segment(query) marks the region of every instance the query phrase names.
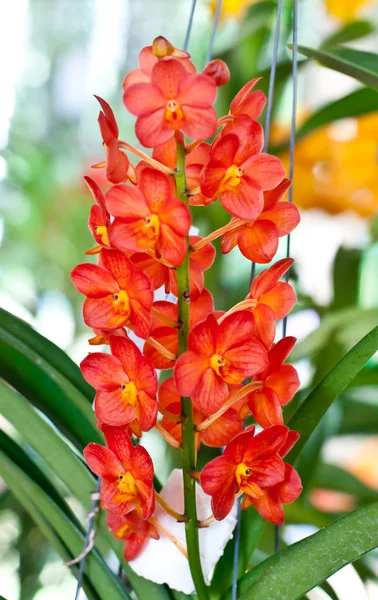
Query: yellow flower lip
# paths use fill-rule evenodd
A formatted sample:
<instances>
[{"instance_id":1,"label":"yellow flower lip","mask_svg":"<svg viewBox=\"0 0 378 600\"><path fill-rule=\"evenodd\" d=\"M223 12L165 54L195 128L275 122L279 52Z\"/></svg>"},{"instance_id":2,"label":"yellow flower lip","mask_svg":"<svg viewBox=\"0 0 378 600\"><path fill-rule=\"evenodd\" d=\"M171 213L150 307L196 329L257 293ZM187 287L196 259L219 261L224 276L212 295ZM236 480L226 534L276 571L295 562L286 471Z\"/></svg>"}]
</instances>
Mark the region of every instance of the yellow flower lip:
<instances>
[{"instance_id":1,"label":"yellow flower lip","mask_svg":"<svg viewBox=\"0 0 378 600\"><path fill-rule=\"evenodd\" d=\"M96 233L100 238L101 242L104 246L108 246L108 234L106 226L96 226L95 229Z\"/></svg>"},{"instance_id":2,"label":"yellow flower lip","mask_svg":"<svg viewBox=\"0 0 378 600\"><path fill-rule=\"evenodd\" d=\"M244 170L240 167L234 164L227 169L220 186L220 190L223 191L228 189L237 187L240 183L241 179L244 174Z\"/></svg>"},{"instance_id":3,"label":"yellow flower lip","mask_svg":"<svg viewBox=\"0 0 378 600\"><path fill-rule=\"evenodd\" d=\"M126 313L127 317L130 313L130 304L129 297L126 291L125 290L121 290L112 295L113 301L113 306L116 310L118 312Z\"/></svg>"},{"instance_id":4,"label":"yellow flower lip","mask_svg":"<svg viewBox=\"0 0 378 600\"><path fill-rule=\"evenodd\" d=\"M125 383L120 386L122 393L122 398L125 403L134 406L136 406L137 402L137 395L138 391L136 386L134 382L132 381L128 381L130 382Z\"/></svg>"},{"instance_id":5,"label":"yellow flower lip","mask_svg":"<svg viewBox=\"0 0 378 600\"><path fill-rule=\"evenodd\" d=\"M117 476L118 484L118 488L121 493L127 496L130 496L130 499L134 497L137 493L135 482L134 478L130 472L126 472Z\"/></svg>"},{"instance_id":6,"label":"yellow flower lip","mask_svg":"<svg viewBox=\"0 0 378 600\"><path fill-rule=\"evenodd\" d=\"M211 357L210 362L210 366L215 370L218 375L221 375L220 370L225 364L226 362L225 358L220 355L216 354Z\"/></svg>"},{"instance_id":7,"label":"yellow flower lip","mask_svg":"<svg viewBox=\"0 0 378 600\"><path fill-rule=\"evenodd\" d=\"M129 525L127 524L125 524L115 531L115 536L119 539L121 539L127 536L131 529Z\"/></svg>"},{"instance_id":8,"label":"yellow flower lip","mask_svg":"<svg viewBox=\"0 0 378 600\"><path fill-rule=\"evenodd\" d=\"M244 478L248 478L252 473L252 468L244 463L240 463L237 467L235 473L236 479L239 485L240 486Z\"/></svg>"},{"instance_id":9,"label":"yellow flower lip","mask_svg":"<svg viewBox=\"0 0 378 600\"><path fill-rule=\"evenodd\" d=\"M157 239L159 237L160 229L160 221L158 216L154 214L152 214L144 218L144 223L147 227L152 229L154 233L154 235Z\"/></svg>"},{"instance_id":10,"label":"yellow flower lip","mask_svg":"<svg viewBox=\"0 0 378 600\"><path fill-rule=\"evenodd\" d=\"M170 122L181 121L183 118L183 112L181 108L179 103L175 100L172 99L167 102L166 106L165 119Z\"/></svg>"}]
</instances>

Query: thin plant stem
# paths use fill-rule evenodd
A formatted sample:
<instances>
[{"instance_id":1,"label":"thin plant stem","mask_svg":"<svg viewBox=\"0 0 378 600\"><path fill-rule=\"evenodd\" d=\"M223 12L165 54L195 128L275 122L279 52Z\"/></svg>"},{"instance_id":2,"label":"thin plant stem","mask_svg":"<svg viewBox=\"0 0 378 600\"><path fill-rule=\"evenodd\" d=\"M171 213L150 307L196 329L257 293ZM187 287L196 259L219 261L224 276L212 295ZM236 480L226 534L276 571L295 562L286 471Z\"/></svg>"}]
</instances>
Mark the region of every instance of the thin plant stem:
<instances>
[{"instance_id":1,"label":"thin plant stem","mask_svg":"<svg viewBox=\"0 0 378 600\"><path fill-rule=\"evenodd\" d=\"M247 222L247 221L240 219L234 219L224 226L214 231L191 246L192 250L196 251L200 249L210 242L216 239L222 235L239 227Z\"/></svg>"},{"instance_id":2,"label":"thin plant stem","mask_svg":"<svg viewBox=\"0 0 378 600\"><path fill-rule=\"evenodd\" d=\"M155 497L156 501L163 509L166 512L178 522L185 522L189 519L188 518L187 516L179 513L172 508L164 499L159 493L155 491Z\"/></svg>"},{"instance_id":3,"label":"thin plant stem","mask_svg":"<svg viewBox=\"0 0 378 600\"><path fill-rule=\"evenodd\" d=\"M183 555L187 560L188 557L187 550L180 540L175 536L160 523L155 517L150 517L149 521L158 531L164 535L173 542L173 543Z\"/></svg>"},{"instance_id":4,"label":"thin plant stem","mask_svg":"<svg viewBox=\"0 0 378 600\"><path fill-rule=\"evenodd\" d=\"M261 388L263 384L262 382L252 382L244 386L243 386L241 390L229 398L224 404L217 412L210 416L201 423L195 427L197 432L203 431L207 428L237 402L248 394L253 392Z\"/></svg>"},{"instance_id":5,"label":"thin plant stem","mask_svg":"<svg viewBox=\"0 0 378 600\"><path fill-rule=\"evenodd\" d=\"M159 422L156 422L155 427L156 431L162 436L169 445L176 449L180 449L181 447L180 443L170 434L163 428Z\"/></svg>"},{"instance_id":6,"label":"thin plant stem","mask_svg":"<svg viewBox=\"0 0 378 600\"><path fill-rule=\"evenodd\" d=\"M173 175L174 171L151 157L141 150L136 148L127 142L119 140L118 146L130 152L139 158L145 161L153 167L159 170L168 175Z\"/></svg>"},{"instance_id":7,"label":"thin plant stem","mask_svg":"<svg viewBox=\"0 0 378 600\"><path fill-rule=\"evenodd\" d=\"M208 600L209 596L207 587L204 578L201 565L197 521L196 494L196 483L189 473L196 470L196 452L193 408L190 398L181 396L180 401L182 415L185 419L182 426L182 447L181 452L183 476L184 500L185 513L189 519L185 526L189 565L196 591L199 600ZM178 356L187 351L189 327L190 301L189 268L189 239L187 239L188 249L182 265L177 268L178 300L178 318L182 325L178 333ZM177 165L176 182L178 195L184 203L189 204L186 194L185 157L185 147L177 141Z\"/></svg>"}]
</instances>

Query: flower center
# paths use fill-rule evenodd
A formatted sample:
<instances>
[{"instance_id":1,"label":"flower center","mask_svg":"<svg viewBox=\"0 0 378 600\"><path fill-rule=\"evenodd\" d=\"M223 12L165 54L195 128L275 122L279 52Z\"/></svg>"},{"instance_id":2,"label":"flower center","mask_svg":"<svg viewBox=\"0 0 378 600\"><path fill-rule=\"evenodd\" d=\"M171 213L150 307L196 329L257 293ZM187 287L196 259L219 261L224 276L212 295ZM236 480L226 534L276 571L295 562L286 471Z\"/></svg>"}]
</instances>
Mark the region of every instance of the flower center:
<instances>
[{"instance_id":1,"label":"flower center","mask_svg":"<svg viewBox=\"0 0 378 600\"><path fill-rule=\"evenodd\" d=\"M126 537L131 533L131 529L129 525L127 524L125 524L120 527L120 528L116 530L114 534L118 539L122 539Z\"/></svg>"},{"instance_id":2,"label":"flower center","mask_svg":"<svg viewBox=\"0 0 378 600\"><path fill-rule=\"evenodd\" d=\"M221 186L224 189L234 188L238 186L244 174L244 170L240 167L234 164L228 168L222 181Z\"/></svg>"},{"instance_id":3,"label":"flower center","mask_svg":"<svg viewBox=\"0 0 378 600\"><path fill-rule=\"evenodd\" d=\"M210 366L215 370L217 374L221 376L221 374L220 369L225 366L226 362L225 358L220 355L216 354L211 357L210 362Z\"/></svg>"},{"instance_id":4,"label":"flower center","mask_svg":"<svg viewBox=\"0 0 378 600\"><path fill-rule=\"evenodd\" d=\"M159 218L156 214L152 214L144 218L144 223L146 227L150 229L152 234L153 234L153 237L157 238L159 237L160 229L160 223Z\"/></svg>"},{"instance_id":5,"label":"flower center","mask_svg":"<svg viewBox=\"0 0 378 600\"><path fill-rule=\"evenodd\" d=\"M137 388L134 382L130 380L130 382L121 385L122 397L123 401L127 404L129 404L135 407L137 403Z\"/></svg>"},{"instance_id":6,"label":"flower center","mask_svg":"<svg viewBox=\"0 0 378 600\"><path fill-rule=\"evenodd\" d=\"M108 234L106 226L96 226L95 229L96 233L100 238L101 243L105 246L108 246Z\"/></svg>"},{"instance_id":7,"label":"flower center","mask_svg":"<svg viewBox=\"0 0 378 600\"><path fill-rule=\"evenodd\" d=\"M247 465L243 463L241 463L237 466L235 474L239 487L243 482L243 480L249 477L252 473L252 468Z\"/></svg>"},{"instance_id":8,"label":"flower center","mask_svg":"<svg viewBox=\"0 0 378 600\"><path fill-rule=\"evenodd\" d=\"M129 497L127 498L123 498L122 501L132 500L137 495L137 491L134 478L130 472L125 473L121 474L117 477L118 483L118 488L122 495Z\"/></svg>"},{"instance_id":9,"label":"flower center","mask_svg":"<svg viewBox=\"0 0 378 600\"><path fill-rule=\"evenodd\" d=\"M124 290L120 290L120 291L112 295L114 309L118 312L124 313L128 316L130 312L130 304L129 297L126 291Z\"/></svg>"},{"instance_id":10,"label":"flower center","mask_svg":"<svg viewBox=\"0 0 378 600\"><path fill-rule=\"evenodd\" d=\"M175 100L169 100L166 105L165 119L169 122L173 123L177 121L181 121L183 118L183 113L178 102Z\"/></svg>"}]
</instances>

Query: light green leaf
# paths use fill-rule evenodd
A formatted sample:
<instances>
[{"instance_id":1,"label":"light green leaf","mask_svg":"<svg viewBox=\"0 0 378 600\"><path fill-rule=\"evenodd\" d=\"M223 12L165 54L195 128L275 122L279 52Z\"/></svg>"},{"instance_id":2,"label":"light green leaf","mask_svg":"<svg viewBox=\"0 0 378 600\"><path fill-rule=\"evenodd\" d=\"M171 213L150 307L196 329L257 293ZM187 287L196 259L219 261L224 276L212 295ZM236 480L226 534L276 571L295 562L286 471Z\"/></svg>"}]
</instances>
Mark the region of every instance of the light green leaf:
<instances>
[{"instance_id":1,"label":"light green leaf","mask_svg":"<svg viewBox=\"0 0 378 600\"><path fill-rule=\"evenodd\" d=\"M348 23L343 27L332 34L322 42L322 48L342 44L356 40L371 34L377 29L373 23L373 22L365 20L361 20Z\"/></svg>"},{"instance_id":2,"label":"light green leaf","mask_svg":"<svg viewBox=\"0 0 378 600\"><path fill-rule=\"evenodd\" d=\"M341 46L333 48L321 49L318 50L303 46L299 46L298 51L309 58L317 60L324 66L347 75L362 82L365 85L374 89L378 89L378 55L373 53L363 51Z\"/></svg>"},{"instance_id":3,"label":"light green leaf","mask_svg":"<svg viewBox=\"0 0 378 600\"><path fill-rule=\"evenodd\" d=\"M290 420L288 424L289 428L294 430L300 433L300 438L288 456L288 461L293 462L299 454L317 425L330 406L338 396L342 393L357 374L378 349L378 327L376 327L349 351L323 379L308 396Z\"/></svg>"},{"instance_id":4,"label":"light green leaf","mask_svg":"<svg viewBox=\"0 0 378 600\"><path fill-rule=\"evenodd\" d=\"M312 535L288 547L264 561L245 575L240 581L239 590L239 600L298 600L306 593L325 580L340 569L378 546L378 501L364 506L335 521L328 526Z\"/></svg>"}]
</instances>

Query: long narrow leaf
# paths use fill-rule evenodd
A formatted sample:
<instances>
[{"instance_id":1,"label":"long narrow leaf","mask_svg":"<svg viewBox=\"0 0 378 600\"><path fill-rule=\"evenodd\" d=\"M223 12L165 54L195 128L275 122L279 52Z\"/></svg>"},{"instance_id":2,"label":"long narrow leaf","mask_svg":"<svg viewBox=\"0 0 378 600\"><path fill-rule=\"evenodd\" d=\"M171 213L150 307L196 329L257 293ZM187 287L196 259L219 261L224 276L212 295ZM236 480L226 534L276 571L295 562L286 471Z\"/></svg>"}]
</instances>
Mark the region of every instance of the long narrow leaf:
<instances>
[{"instance_id":1,"label":"long narrow leaf","mask_svg":"<svg viewBox=\"0 0 378 600\"><path fill-rule=\"evenodd\" d=\"M63 432L71 439L80 450L91 441L102 442L102 436L95 426L95 417L87 397L44 358L33 349L27 346L19 339L4 329L0 327L0 376L45 413L54 423Z\"/></svg>"},{"instance_id":2,"label":"long narrow leaf","mask_svg":"<svg viewBox=\"0 0 378 600\"><path fill-rule=\"evenodd\" d=\"M312 535L288 547L264 561L245 575L240 581L239 588L239 600L298 600L306 593L325 580L338 570L357 559L378 546L378 501L364 506L345 516L335 521L328 526ZM230 598L229 592L225 598Z\"/></svg>"},{"instance_id":3,"label":"long narrow leaf","mask_svg":"<svg viewBox=\"0 0 378 600\"><path fill-rule=\"evenodd\" d=\"M66 353L52 342L37 332L27 323L5 310L0 308L0 327L9 333L31 349L56 369L90 400L91 402L93 398L93 389L84 379L79 368Z\"/></svg>"},{"instance_id":4,"label":"long narrow leaf","mask_svg":"<svg viewBox=\"0 0 378 600\"><path fill-rule=\"evenodd\" d=\"M347 75L362 82L364 84L374 89L378 89L378 55L373 53L363 51L341 46L337 47L318 50L303 46L299 46L298 51L309 58L317 60L324 66Z\"/></svg>"},{"instance_id":5,"label":"long narrow leaf","mask_svg":"<svg viewBox=\"0 0 378 600\"><path fill-rule=\"evenodd\" d=\"M378 349L378 327L376 327L351 349L323 379L309 395L289 421L288 426L292 429L300 433L300 437L297 443L288 455L288 461L293 462L297 457L323 416L334 401L344 390L366 363Z\"/></svg>"},{"instance_id":6,"label":"long narrow leaf","mask_svg":"<svg viewBox=\"0 0 378 600\"><path fill-rule=\"evenodd\" d=\"M38 485L23 471L15 465L11 461L2 451L0 457L0 473L13 493L18 494L18 499L23 503L23 496L29 500L25 505L26 510L31 502L36 506L66 545L72 557L79 555L82 551L84 542L84 535L69 519L66 515ZM129 594L122 587L120 583L101 558L97 551L93 550L87 557L85 571L87 577L102 600L130 600Z\"/></svg>"}]
</instances>

